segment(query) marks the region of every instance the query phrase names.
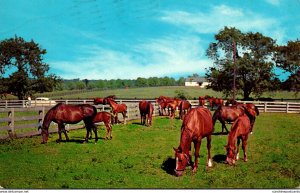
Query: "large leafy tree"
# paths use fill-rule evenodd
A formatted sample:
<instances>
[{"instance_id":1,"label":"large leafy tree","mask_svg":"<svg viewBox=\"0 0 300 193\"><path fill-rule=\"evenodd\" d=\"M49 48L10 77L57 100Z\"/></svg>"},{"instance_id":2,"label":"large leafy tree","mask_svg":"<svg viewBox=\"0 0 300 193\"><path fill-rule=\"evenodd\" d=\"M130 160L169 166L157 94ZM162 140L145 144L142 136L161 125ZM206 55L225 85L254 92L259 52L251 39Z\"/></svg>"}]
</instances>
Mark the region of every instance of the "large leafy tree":
<instances>
[{"instance_id":1,"label":"large leafy tree","mask_svg":"<svg viewBox=\"0 0 300 193\"><path fill-rule=\"evenodd\" d=\"M0 42L0 77L3 84L0 88L0 93L11 93L15 95L20 99L24 99L28 95L30 95L39 92L44 92L51 91L61 82L60 78L53 74L46 75L49 70L49 65L43 62L43 55L46 54L46 50L39 47L39 45L32 40L29 42L25 41L23 38L15 36L14 38L7 39Z\"/></svg>"},{"instance_id":2,"label":"large leafy tree","mask_svg":"<svg viewBox=\"0 0 300 193\"><path fill-rule=\"evenodd\" d=\"M297 41L289 41L286 46L280 46L276 47L276 50L274 58L277 66L281 68L285 71L289 73L290 75L286 81L285 83L285 87L291 90L294 90L298 92L300 91L300 40L295 40Z\"/></svg>"},{"instance_id":3,"label":"large leafy tree","mask_svg":"<svg viewBox=\"0 0 300 193\"><path fill-rule=\"evenodd\" d=\"M244 99L248 99L252 93L258 96L268 89L272 86L271 82L275 77L273 70L274 66L270 59L272 56L275 44L274 40L259 33L251 33L253 32L243 33L235 28L224 27L215 37L216 42L211 42L207 50L207 56L214 61L214 66L207 69L206 77L212 84L207 88L211 88L214 90L223 92L227 96L233 94L234 64L234 54L236 57L236 86L237 92L243 95ZM233 47L234 42L236 46L235 54Z\"/></svg>"}]
</instances>

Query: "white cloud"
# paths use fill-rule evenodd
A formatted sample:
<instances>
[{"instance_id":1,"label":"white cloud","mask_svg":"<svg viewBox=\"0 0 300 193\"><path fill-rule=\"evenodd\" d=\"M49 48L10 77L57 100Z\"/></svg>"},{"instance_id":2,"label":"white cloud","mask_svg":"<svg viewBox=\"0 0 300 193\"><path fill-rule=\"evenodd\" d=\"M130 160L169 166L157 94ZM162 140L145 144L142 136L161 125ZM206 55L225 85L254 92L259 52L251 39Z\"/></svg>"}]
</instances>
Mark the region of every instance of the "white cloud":
<instances>
[{"instance_id":1,"label":"white cloud","mask_svg":"<svg viewBox=\"0 0 300 193\"><path fill-rule=\"evenodd\" d=\"M226 26L230 27L234 27L241 30L245 32L251 31L255 32L257 31L274 38L276 37L279 41L283 39L284 35L284 31L280 25L279 19L275 18L265 17L265 16L255 13L245 9L227 6L228 5L220 5L212 7L208 12L200 12L194 13L182 11L165 11L159 20L184 28L188 28L193 31L204 34L211 33L215 34Z\"/></svg>"},{"instance_id":2,"label":"white cloud","mask_svg":"<svg viewBox=\"0 0 300 193\"><path fill-rule=\"evenodd\" d=\"M134 79L138 77L159 77L173 74L184 73L190 74L202 72L212 64L208 59L204 59L205 48L201 48L201 41L198 37L192 36L179 38L174 36L160 39L152 39L140 44L132 46L132 50L122 51L118 51L109 49L105 49L98 46L85 46L80 49L84 52L85 57L79 58L75 61L71 62L64 61L51 63L52 68L57 69L66 69L64 72L63 77L67 79L75 78L88 79Z\"/></svg>"},{"instance_id":3,"label":"white cloud","mask_svg":"<svg viewBox=\"0 0 300 193\"><path fill-rule=\"evenodd\" d=\"M280 4L280 0L266 0L266 2L270 4L275 6L279 6Z\"/></svg>"}]
</instances>

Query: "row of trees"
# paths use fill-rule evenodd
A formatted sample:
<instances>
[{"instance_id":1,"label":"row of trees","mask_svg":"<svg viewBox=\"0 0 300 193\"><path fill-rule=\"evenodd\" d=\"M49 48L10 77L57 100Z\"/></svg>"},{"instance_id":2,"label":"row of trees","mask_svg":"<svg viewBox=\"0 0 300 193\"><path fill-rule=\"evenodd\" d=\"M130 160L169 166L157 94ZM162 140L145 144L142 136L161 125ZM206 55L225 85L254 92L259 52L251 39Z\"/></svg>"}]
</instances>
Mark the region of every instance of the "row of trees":
<instances>
[{"instance_id":1,"label":"row of trees","mask_svg":"<svg viewBox=\"0 0 300 193\"><path fill-rule=\"evenodd\" d=\"M63 83L58 86L57 89L62 90L69 90L88 89L109 89L124 88L145 87L166 86L183 86L185 81L186 80L182 77L177 80L173 78L168 77L164 77L160 78L158 77L142 78L140 77L136 79L123 79L101 80L86 80L88 79L81 80L77 79L71 80L64 80Z\"/></svg>"},{"instance_id":2,"label":"row of trees","mask_svg":"<svg viewBox=\"0 0 300 193\"><path fill-rule=\"evenodd\" d=\"M291 75L288 78L282 86L291 90L299 92L300 88L300 40L290 41L285 45L281 46L277 45L275 40L260 33L251 33L253 32L243 33L235 28L224 27L219 33L215 35L215 42L211 42L207 50L207 56L214 61L214 66L207 69L206 76L211 83L212 84L208 87L214 90L223 92L227 96L233 95L234 69L234 57L236 60L236 86L237 92L243 95L245 99L249 98L250 94L260 96L263 92L276 89L280 85L280 81L274 71L276 66ZM234 43L236 45L234 50L233 47Z\"/></svg>"}]
</instances>

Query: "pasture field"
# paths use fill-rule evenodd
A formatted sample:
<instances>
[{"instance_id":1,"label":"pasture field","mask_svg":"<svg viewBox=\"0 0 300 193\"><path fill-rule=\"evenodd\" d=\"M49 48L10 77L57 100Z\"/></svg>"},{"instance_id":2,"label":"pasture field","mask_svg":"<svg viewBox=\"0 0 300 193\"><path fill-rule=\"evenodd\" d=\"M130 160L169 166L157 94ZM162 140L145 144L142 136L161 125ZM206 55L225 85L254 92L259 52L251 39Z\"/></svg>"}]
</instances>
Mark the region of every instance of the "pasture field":
<instances>
[{"instance_id":1,"label":"pasture field","mask_svg":"<svg viewBox=\"0 0 300 193\"><path fill-rule=\"evenodd\" d=\"M188 99L198 99L199 96L204 96L206 95L218 97L223 97L222 93L211 90L213 89L208 89L196 87L174 86L164 86L162 87L147 87L139 88L117 89L110 90L92 91L86 92L82 91L81 93L72 93L72 91L57 91L48 93L36 94L36 97L41 96L49 97L53 99L85 99L99 97L105 97L111 95L115 95L118 97L135 99L134 98L142 99L143 98L153 99L161 95L172 97L174 97L177 95L176 91L182 91ZM260 97L279 99L299 99L300 95L295 95L295 92L280 91L276 92L266 92ZM242 95L238 95L237 98L242 99L243 97ZM254 95L250 97L256 98Z\"/></svg>"},{"instance_id":2,"label":"pasture field","mask_svg":"<svg viewBox=\"0 0 300 193\"><path fill-rule=\"evenodd\" d=\"M206 168L207 151L206 146L206 139L202 141L198 172L193 175L190 168L186 169L183 177L176 177L171 174L175 167L174 153L173 148L179 146L181 120L171 120L166 117L158 117L154 118L152 127L146 127L139 124L139 120L130 121L127 125L113 125L113 140L103 140L105 132L103 125L98 131L101 137L96 145L93 139L86 144L82 144L85 134L85 129L69 132L70 142L56 143L57 134L51 134L48 143L44 145L40 144L41 140L40 136L0 142L0 186L7 188L20 188L24 189L37 188L47 189L88 188L98 189L111 188L153 188L157 189L174 188L204 189L229 188L294 188L300 186L300 118L299 114L271 113L262 113L257 118L253 133L248 139L248 162L243 162L243 155L235 167L224 164L227 135L213 135L212 144L213 168ZM221 132L221 125L217 122L215 133Z\"/></svg>"}]
</instances>

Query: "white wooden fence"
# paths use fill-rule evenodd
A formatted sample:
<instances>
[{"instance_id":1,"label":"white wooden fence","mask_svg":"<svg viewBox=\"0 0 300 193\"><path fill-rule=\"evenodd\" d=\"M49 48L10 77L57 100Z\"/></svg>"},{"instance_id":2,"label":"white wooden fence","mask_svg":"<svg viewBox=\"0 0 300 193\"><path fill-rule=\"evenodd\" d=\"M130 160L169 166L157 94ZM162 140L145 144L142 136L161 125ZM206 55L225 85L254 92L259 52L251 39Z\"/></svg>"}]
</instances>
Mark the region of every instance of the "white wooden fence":
<instances>
[{"instance_id":1,"label":"white wooden fence","mask_svg":"<svg viewBox=\"0 0 300 193\"><path fill-rule=\"evenodd\" d=\"M42 122L45 114L51 107L50 105L45 103L41 106L36 106L26 107L26 101L18 100L13 100L5 101L1 100L0 103L0 140L17 137L17 138L22 137L37 135L41 134L37 129ZM254 103L258 108L260 112L267 112L296 113L300 113L300 102L270 102L248 101L238 101L245 103ZM125 103L128 107L127 111L128 120L140 119L140 115L138 107L139 100L115 100L119 103ZM61 102L69 104L93 104L93 100L56 100L56 103ZM96 105L98 111L110 111L109 105ZM159 108L154 99L149 101L156 106L155 107L154 116L158 116L158 112ZM67 125L67 129L70 130L81 128L83 128L82 124L77 125L73 125L71 126ZM198 100L189 100L194 108L198 106ZM58 132L55 124L49 132ZM120 114L118 119L122 120L123 118ZM206 107L209 105L206 103Z\"/></svg>"}]
</instances>

